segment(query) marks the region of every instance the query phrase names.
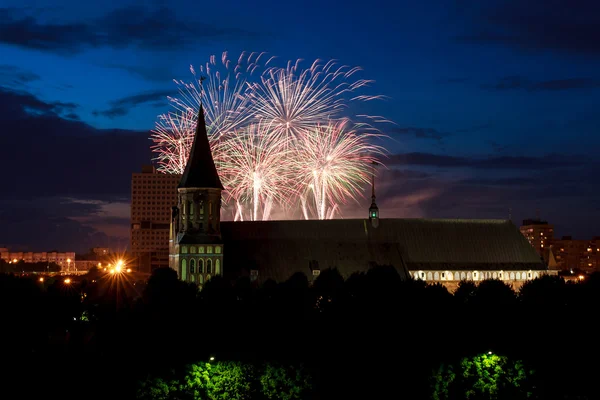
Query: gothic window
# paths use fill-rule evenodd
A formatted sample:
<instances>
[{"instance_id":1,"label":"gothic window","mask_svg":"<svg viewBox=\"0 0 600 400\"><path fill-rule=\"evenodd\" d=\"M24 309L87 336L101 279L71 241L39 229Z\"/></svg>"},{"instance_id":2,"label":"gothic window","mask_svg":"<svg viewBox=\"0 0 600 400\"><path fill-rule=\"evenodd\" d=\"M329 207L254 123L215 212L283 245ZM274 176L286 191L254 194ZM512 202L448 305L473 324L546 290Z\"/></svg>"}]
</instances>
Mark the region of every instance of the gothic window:
<instances>
[{"instance_id":1,"label":"gothic window","mask_svg":"<svg viewBox=\"0 0 600 400\"><path fill-rule=\"evenodd\" d=\"M217 259L215 261L215 275L220 275L221 271L219 270L221 269L220 266L220 261L221 260Z\"/></svg>"},{"instance_id":2,"label":"gothic window","mask_svg":"<svg viewBox=\"0 0 600 400\"><path fill-rule=\"evenodd\" d=\"M196 248L195 246L191 246L190 248L190 252L191 254L195 254L196 252Z\"/></svg>"},{"instance_id":3,"label":"gothic window","mask_svg":"<svg viewBox=\"0 0 600 400\"><path fill-rule=\"evenodd\" d=\"M203 275L199 275L198 280L198 282L200 285L204 283L204 279Z\"/></svg>"},{"instance_id":4,"label":"gothic window","mask_svg":"<svg viewBox=\"0 0 600 400\"><path fill-rule=\"evenodd\" d=\"M195 282L195 276L193 275L190 276L190 281L193 282Z\"/></svg>"},{"instance_id":5,"label":"gothic window","mask_svg":"<svg viewBox=\"0 0 600 400\"><path fill-rule=\"evenodd\" d=\"M195 261L196 260L192 259L190 261L190 274L194 274L195 272Z\"/></svg>"},{"instance_id":6,"label":"gothic window","mask_svg":"<svg viewBox=\"0 0 600 400\"><path fill-rule=\"evenodd\" d=\"M200 246L199 248L199 252L200 254L204 254L205 253L205 249L204 246Z\"/></svg>"},{"instance_id":7,"label":"gothic window","mask_svg":"<svg viewBox=\"0 0 600 400\"><path fill-rule=\"evenodd\" d=\"M221 248L220 246L216 246L215 250L216 254L221 254Z\"/></svg>"},{"instance_id":8,"label":"gothic window","mask_svg":"<svg viewBox=\"0 0 600 400\"><path fill-rule=\"evenodd\" d=\"M188 253L188 249L187 246L182 246L181 248L181 252L182 254L186 254Z\"/></svg>"},{"instance_id":9,"label":"gothic window","mask_svg":"<svg viewBox=\"0 0 600 400\"><path fill-rule=\"evenodd\" d=\"M181 262L181 279L184 281L188 280L187 279L187 263L185 259L182 259Z\"/></svg>"},{"instance_id":10,"label":"gothic window","mask_svg":"<svg viewBox=\"0 0 600 400\"><path fill-rule=\"evenodd\" d=\"M209 254L213 254L213 247L211 246L207 246L207 253Z\"/></svg>"},{"instance_id":11,"label":"gothic window","mask_svg":"<svg viewBox=\"0 0 600 400\"><path fill-rule=\"evenodd\" d=\"M212 272L212 261L211 259L207 259L206 262L206 272L207 274L211 274Z\"/></svg>"},{"instance_id":12,"label":"gothic window","mask_svg":"<svg viewBox=\"0 0 600 400\"><path fill-rule=\"evenodd\" d=\"M207 281L211 279L211 275L209 273L206 277L206 281Z\"/></svg>"},{"instance_id":13,"label":"gothic window","mask_svg":"<svg viewBox=\"0 0 600 400\"><path fill-rule=\"evenodd\" d=\"M204 261L203 259L199 259L198 262L198 273L202 274L203 272L204 274Z\"/></svg>"}]
</instances>

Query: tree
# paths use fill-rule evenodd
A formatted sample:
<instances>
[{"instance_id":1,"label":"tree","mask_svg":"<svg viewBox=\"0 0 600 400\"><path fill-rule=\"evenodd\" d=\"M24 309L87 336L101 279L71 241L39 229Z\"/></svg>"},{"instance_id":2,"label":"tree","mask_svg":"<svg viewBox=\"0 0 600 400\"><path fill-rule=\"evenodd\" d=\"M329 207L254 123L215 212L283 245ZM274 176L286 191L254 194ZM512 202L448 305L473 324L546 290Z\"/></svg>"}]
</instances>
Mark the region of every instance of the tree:
<instances>
[{"instance_id":1,"label":"tree","mask_svg":"<svg viewBox=\"0 0 600 400\"><path fill-rule=\"evenodd\" d=\"M431 397L435 400L452 400L456 399L481 400L510 400L530 399L534 397L532 377L533 371L527 370L522 361L510 361L507 357L489 353L461 359L457 364L441 365L437 371L433 374L431 388L432 388Z\"/></svg>"},{"instance_id":2,"label":"tree","mask_svg":"<svg viewBox=\"0 0 600 400\"><path fill-rule=\"evenodd\" d=\"M288 400L299 399L306 399L307 394L312 388L310 375L305 372L302 366L297 367L293 366L284 366L280 365L266 364L260 378L261 392L266 399Z\"/></svg>"}]
</instances>

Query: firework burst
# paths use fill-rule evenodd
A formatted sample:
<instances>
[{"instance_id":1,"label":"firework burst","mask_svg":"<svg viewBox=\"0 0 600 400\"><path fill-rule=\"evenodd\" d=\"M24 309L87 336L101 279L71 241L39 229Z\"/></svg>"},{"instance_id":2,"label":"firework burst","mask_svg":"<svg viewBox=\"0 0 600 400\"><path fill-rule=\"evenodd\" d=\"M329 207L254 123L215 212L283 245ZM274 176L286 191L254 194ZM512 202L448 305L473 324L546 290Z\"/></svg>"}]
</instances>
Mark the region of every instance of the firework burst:
<instances>
[{"instance_id":1,"label":"firework burst","mask_svg":"<svg viewBox=\"0 0 600 400\"><path fill-rule=\"evenodd\" d=\"M226 195L235 206L235 220L265 220L269 219L273 204L283 204L289 196L290 171L287 161L289 154L288 146L284 138L272 138L270 134L272 128L267 124L259 123L250 125L243 130L230 135L222 142L223 156L221 164L221 169L227 191Z\"/></svg>"},{"instance_id":2,"label":"firework burst","mask_svg":"<svg viewBox=\"0 0 600 400\"><path fill-rule=\"evenodd\" d=\"M367 86L371 81L362 79L351 81L352 76L361 69L337 65L333 60L323 64L318 59L307 69L302 69L299 60L294 63L288 61L287 68L269 67L261 77L261 82L252 84L248 96L252 101L252 112L255 117L271 124L275 133L283 134L287 136L299 136L306 130L310 130L319 124L339 118L348 101L357 100L366 101L380 97L363 95L352 97L352 93L363 87Z\"/></svg>"},{"instance_id":3,"label":"firework burst","mask_svg":"<svg viewBox=\"0 0 600 400\"><path fill-rule=\"evenodd\" d=\"M384 154L384 149L369 142L377 135L361 132L348 128L348 121L340 121L306 131L297 141L295 148L296 154L293 158L295 175L299 178L300 189L304 188L300 201L303 214L307 220L313 214L319 219L332 219L337 212L339 203L345 203L352 199L356 200L365 184L368 184L373 162L377 162L377 157Z\"/></svg>"}]
</instances>

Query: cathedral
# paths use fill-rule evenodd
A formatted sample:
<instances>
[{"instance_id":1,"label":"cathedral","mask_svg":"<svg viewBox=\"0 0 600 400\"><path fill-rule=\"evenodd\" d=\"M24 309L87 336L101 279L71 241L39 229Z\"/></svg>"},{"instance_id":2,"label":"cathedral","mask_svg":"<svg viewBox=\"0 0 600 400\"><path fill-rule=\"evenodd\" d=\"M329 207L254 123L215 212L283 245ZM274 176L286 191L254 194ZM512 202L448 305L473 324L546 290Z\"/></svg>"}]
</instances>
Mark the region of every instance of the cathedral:
<instances>
[{"instance_id":1,"label":"cathedral","mask_svg":"<svg viewBox=\"0 0 600 400\"><path fill-rule=\"evenodd\" d=\"M312 281L326 268L337 268L344 278L379 265L393 266L404 279L419 279L429 282L439 282L452 289L461 280L477 281L492 278L504 280L516 289L524 282L555 271L550 271L517 227L507 220L432 219L380 219L373 181L371 202L366 219L301 220L220 222L221 194L223 188L213 160L207 134L203 109L201 105L193 143L187 164L177 189L178 202L172 211L169 247L169 266L176 271L180 279L202 285L213 276L221 275L231 280L244 276L259 284L271 279L281 283L300 271Z\"/></svg>"}]
</instances>

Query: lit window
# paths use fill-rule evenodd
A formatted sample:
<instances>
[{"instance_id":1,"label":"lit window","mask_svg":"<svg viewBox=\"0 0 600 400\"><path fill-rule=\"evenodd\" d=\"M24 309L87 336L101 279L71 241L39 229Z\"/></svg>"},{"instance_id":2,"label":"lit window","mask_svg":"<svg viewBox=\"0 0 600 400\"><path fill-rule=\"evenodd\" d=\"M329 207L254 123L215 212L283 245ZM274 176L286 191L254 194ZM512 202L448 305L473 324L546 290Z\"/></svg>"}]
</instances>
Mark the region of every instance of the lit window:
<instances>
[{"instance_id":1,"label":"lit window","mask_svg":"<svg viewBox=\"0 0 600 400\"><path fill-rule=\"evenodd\" d=\"M319 269L315 269L312 271L312 275L314 276L318 276L320 275L320 271Z\"/></svg>"},{"instance_id":2,"label":"lit window","mask_svg":"<svg viewBox=\"0 0 600 400\"><path fill-rule=\"evenodd\" d=\"M209 254L213 254L213 247L211 246L207 246L207 253Z\"/></svg>"},{"instance_id":3,"label":"lit window","mask_svg":"<svg viewBox=\"0 0 600 400\"><path fill-rule=\"evenodd\" d=\"M182 246L181 248L181 252L182 254L186 254L188 253L188 249L187 246Z\"/></svg>"},{"instance_id":4,"label":"lit window","mask_svg":"<svg viewBox=\"0 0 600 400\"><path fill-rule=\"evenodd\" d=\"M196 248L195 246L191 246L190 249L190 253L195 254L196 252Z\"/></svg>"},{"instance_id":5,"label":"lit window","mask_svg":"<svg viewBox=\"0 0 600 400\"><path fill-rule=\"evenodd\" d=\"M216 246L215 250L216 254L220 254L221 252L221 248L220 246Z\"/></svg>"},{"instance_id":6,"label":"lit window","mask_svg":"<svg viewBox=\"0 0 600 400\"><path fill-rule=\"evenodd\" d=\"M204 254L205 253L205 249L204 246L200 246L199 249L199 251L197 251L201 254Z\"/></svg>"}]
</instances>

